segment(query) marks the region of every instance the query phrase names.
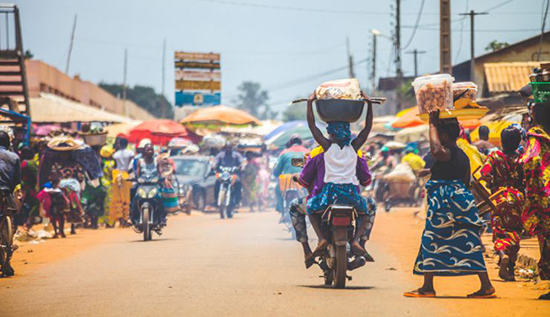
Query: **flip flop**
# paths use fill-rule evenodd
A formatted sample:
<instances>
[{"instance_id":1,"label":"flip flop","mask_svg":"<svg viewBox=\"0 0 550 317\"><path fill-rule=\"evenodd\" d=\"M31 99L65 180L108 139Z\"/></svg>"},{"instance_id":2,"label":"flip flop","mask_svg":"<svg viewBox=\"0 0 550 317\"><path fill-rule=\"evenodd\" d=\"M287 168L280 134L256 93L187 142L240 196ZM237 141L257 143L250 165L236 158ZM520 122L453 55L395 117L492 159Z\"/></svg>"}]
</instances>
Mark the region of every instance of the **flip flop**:
<instances>
[{"instance_id":1,"label":"flip flop","mask_svg":"<svg viewBox=\"0 0 550 317\"><path fill-rule=\"evenodd\" d=\"M479 292L477 292L467 295L467 298L478 299L486 299L495 298L497 297L496 294L483 294L478 291Z\"/></svg>"},{"instance_id":2,"label":"flip flop","mask_svg":"<svg viewBox=\"0 0 550 317\"><path fill-rule=\"evenodd\" d=\"M404 295L405 297L418 298L434 298L436 297L436 293L423 293L418 289L409 292L405 292Z\"/></svg>"}]
</instances>

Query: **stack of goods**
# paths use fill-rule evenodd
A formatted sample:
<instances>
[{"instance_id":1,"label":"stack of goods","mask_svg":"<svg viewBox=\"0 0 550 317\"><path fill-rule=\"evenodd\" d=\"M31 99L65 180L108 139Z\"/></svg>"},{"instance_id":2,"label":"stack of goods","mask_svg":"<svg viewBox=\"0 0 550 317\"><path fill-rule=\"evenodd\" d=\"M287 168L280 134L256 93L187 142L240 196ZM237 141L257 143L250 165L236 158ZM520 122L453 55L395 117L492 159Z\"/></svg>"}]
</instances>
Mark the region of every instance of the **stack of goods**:
<instances>
[{"instance_id":1,"label":"stack of goods","mask_svg":"<svg viewBox=\"0 0 550 317\"><path fill-rule=\"evenodd\" d=\"M444 111L449 110L453 110L453 99L452 86L454 79L453 77L447 74L440 74L438 75L433 75L417 77L412 84L415 90L416 98L420 114L428 113L437 110Z\"/></svg>"},{"instance_id":2,"label":"stack of goods","mask_svg":"<svg viewBox=\"0 0 550 317\"><path fill-rule=\"evenodd\" d=\"M360 117L364 107L364 101L362 98L359 82L353 78L351 79L347 79L331 81L321 84L315 91L317 99L316 104L317 110L320 117L324 122L339 121L356 122Z\"/></svg>"},{"instance_id":3,"label":"stack of goods","mask_svg":"<svg viewBox=\"0 0 550 317\"><path fill-rule=\"evenodd\" d=\"M535 103L543 103L550 102L550 63L543 63L540 68L535 69L534 73L530 75L530 85L532 89L533 97Z\"/></svg>"},{"instance_id":4,"label":"stack of goods","mask_svg":"<svg viewBox=\"0 0 550 317\"><path fill-rule=\"evenodd\" d=\"M481 106L476 103L477 85L472 82L463 82L453 83L454 78L447 74L433 75L417 77L412 84L415 90L417 102L419 109L419 116L422 120L427 121L429 117L430 112L440 110L440 118L444 119L446 118L477 119L482 117L488 112L487 108Z\"/></svg>"}]
</instances>

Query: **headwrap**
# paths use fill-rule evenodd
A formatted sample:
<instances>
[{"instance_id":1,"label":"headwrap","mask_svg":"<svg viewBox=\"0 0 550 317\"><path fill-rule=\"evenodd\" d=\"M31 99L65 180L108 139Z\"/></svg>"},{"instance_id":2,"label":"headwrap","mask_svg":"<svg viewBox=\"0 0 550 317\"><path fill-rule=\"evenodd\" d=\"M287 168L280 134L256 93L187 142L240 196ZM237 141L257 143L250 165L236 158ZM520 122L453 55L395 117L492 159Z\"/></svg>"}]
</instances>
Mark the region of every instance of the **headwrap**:
<instances>
[{"instance_id":1,"label":"headwrap","mask_svg":"<svg viewBox=\"0 0 550 317\"><path fill-rule=\"evenodd\" d=\"M351 140L351 131L349 122L337 121L329 122L327 128L327 132L338 145L342 147L350 144Z\"/></svg>"}]
</instances>

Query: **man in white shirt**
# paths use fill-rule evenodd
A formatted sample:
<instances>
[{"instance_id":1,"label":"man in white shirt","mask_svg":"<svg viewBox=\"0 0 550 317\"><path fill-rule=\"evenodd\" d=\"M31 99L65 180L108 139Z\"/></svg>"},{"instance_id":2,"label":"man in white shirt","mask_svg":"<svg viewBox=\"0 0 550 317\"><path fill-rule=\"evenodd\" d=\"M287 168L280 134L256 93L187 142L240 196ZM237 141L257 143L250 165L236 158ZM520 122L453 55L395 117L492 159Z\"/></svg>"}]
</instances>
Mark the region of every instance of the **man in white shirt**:
<instances>
[{"instance_id":1,"label":"man in white shirt","mask_svg":"<svg viewBox=\"0 0 550 317\"><path fill-rule=\"evenodd\" d=\"M128 140L124 138L118 138L118 150L114 153L113 158L116 163L116 169L118 170L127 172L130 169L132 160L134 157L134 152L128 148Z\"/></svg>"}]
</instances>

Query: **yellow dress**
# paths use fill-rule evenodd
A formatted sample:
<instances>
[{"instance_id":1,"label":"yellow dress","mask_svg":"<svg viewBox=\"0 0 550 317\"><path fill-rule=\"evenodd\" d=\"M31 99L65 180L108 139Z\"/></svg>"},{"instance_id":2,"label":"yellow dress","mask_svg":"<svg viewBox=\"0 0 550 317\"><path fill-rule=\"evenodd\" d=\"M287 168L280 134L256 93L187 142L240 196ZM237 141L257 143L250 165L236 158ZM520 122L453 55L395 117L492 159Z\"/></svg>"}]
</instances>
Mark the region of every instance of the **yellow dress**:
<instances>
[{"instance_id":1,"label":"yellow dress","mask_svg":"<svg viewBox=\"0 0 550 317\"><path fill-rule=\"evenodd\" d=\"M109 217L109 222L114 224L118 219L122 219L126 221L129 219L130 203L130 194L132 183L124 180L129 178L128 172L114 169L112 173L113 177L112 186L112 194L110 206Z\"/></svg>"}]
</instances>

